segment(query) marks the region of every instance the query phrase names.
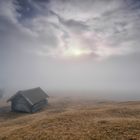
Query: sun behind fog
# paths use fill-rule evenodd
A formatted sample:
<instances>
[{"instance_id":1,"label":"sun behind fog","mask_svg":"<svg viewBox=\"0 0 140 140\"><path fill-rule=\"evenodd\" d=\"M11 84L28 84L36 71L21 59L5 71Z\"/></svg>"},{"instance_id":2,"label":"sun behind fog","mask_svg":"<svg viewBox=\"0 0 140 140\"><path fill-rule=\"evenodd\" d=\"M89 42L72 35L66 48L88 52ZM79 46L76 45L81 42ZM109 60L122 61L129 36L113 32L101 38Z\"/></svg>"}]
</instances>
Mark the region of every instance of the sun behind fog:
<instances>
[{"instance_id":1,"label":"sun behind fog","mask_svg":"<svg viewBox=\"0 0 140 140\"><path fill-rule=\"evenodd\" d=\"M67 57L79 57L84 55L88 55L91 54L91 50L87 49L79 48L70 48L64 51L64 56Z\"/></svg>"},{"instance_id":2,"label":"sun behind fog","mask_svg":"<svg viewBox=\"0 0 140 140\"><path fill-rule=\"evenodd\" d=\"M73 49L71 53L73 54L71 55L79 56L83 54L84 52L82 50L78 49Z\"/></svg>"}]
</instances>

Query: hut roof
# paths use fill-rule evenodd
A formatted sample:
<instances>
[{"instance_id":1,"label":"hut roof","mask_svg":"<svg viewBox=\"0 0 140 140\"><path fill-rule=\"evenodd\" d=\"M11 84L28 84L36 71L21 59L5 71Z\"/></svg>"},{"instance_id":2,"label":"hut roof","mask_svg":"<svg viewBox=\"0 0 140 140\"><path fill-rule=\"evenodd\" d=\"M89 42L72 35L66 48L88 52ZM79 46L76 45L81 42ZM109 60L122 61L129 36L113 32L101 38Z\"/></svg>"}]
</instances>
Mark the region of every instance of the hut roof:
<instances>
[{"instance_id":1,"label":"hut roof","mask_svg":"<svg viewBox=\"0 0 140 140\"><path fill-rule=\"evenodd\" d=\"M48 97L50 97L39 87L35 88L33 88L31 89L18 91L15 95L11 97L8 101L12 101L18 94L21 94L29 103L33 105L34 104Z\"/></svg>"}]
</instances>

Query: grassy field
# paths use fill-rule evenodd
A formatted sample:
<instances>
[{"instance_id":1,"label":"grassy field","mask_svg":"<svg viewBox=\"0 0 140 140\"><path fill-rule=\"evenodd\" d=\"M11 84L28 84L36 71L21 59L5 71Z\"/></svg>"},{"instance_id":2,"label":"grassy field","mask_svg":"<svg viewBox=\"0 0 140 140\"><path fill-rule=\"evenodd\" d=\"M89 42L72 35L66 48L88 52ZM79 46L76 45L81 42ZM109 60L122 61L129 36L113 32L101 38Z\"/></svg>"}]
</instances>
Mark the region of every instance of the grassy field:
<instances>
[{"instance_id":1,"label":"grassy field","mask_svg":"<svg viewBox=\"0 0 140 140\"><path fill-rule=\"evenodd\" d=\"M37 113L33 114L18 113L10 112L8 107L5 103L1 101L0 106L1 104L0 111L0 140L140 140L140 101L123 102L103 101L96 101L89 99L77 99L69 98L51 97L49 100L49 106L43 110Z\"/></svg>"}]
</instances>

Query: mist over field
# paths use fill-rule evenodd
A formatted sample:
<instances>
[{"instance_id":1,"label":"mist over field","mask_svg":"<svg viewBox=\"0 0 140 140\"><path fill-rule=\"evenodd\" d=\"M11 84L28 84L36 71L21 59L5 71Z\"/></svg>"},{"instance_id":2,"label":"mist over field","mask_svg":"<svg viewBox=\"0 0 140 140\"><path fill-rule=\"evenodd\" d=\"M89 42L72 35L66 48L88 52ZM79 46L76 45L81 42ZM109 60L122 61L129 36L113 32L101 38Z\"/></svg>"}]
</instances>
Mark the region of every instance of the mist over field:
<instances>
[{"instance_id":1,"label":"mist over field","mask_svg":"<svg viewBox=\"0 0 140 140\"><path fill-rule=\"evenodd\" d=\"M140 2L137 0L131 1L133 0L103 0L99 1L95 0L76 0L72 1L52 0L24 0L1 0L0 3L0 88L4 90L6 94L10 96L18 90L26 89L40 86L45 90L56 95L73 96L75 95L88 96L103 98L130 100L140 99L140 73L140 49L139 45L140 27Z\"/></svg>"}]
</instances>

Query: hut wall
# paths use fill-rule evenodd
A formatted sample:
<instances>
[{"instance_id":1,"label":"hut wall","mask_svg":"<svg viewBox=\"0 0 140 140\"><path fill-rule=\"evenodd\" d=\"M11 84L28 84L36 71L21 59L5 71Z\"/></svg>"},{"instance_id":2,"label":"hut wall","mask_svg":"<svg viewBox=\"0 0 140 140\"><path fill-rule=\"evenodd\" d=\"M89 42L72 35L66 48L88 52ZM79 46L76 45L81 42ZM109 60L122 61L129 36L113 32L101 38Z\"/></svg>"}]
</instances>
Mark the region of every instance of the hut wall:
<instances>
[{"instance_id":1,"label":"hut wall","mask_svg":"<svg viewBox=\"0 0 140 140\"><path fill-rule=\"evenodd\" d=\"M31 106L26 100L23 96L19 95L15 97L12 101L12 106L11 104L12 110L12 111L16 111L25 112L31 112Z\"/></svg>"},{"instance_id":2,"label":"hut wall","mask_svg":"<svg viewBox=\"0 0 140 140\"><path fill-rule=\"evenodd\" d=\"M32 106L32 112L35 112L48 105L48 100L46 99L43 100L37 103Z\"/></svg>"}]
</instances>

